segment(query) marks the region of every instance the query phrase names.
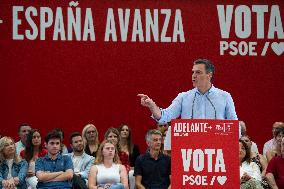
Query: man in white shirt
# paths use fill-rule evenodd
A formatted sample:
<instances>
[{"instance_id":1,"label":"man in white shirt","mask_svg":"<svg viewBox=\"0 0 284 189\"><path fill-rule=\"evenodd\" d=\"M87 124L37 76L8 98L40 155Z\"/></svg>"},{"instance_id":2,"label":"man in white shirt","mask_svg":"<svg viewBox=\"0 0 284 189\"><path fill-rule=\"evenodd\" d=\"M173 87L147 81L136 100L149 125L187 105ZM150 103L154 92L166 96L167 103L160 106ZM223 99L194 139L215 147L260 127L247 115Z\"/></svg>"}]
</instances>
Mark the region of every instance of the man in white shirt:
<instances>
[{"instance_id":1,"label":"man in white shirt","mask_svg":"<svg viewBox=\"0 0 284 189\"><path fill-rule=\"evenodd\" d=\"M27 135L31 129L31 126L29 124L25 123L24 123L20 125L19 128L18 132L20 139L15 145L16 145L16 153L19 155L21 151L25 149L26 142L27 136Z\"/></svg>"},{"instance_id":2,"label":"man in white shirt","mask_svg":"<svg viewBox=\"0 0 284 189\"><path fill-rule=\"evenodd\" d=\"M284 128L284 123L282 122L276 122L273 124L272 131L273 138L268 141L264 144L263 150L263 154L266 158L266 154L268 150L274 148L274 147L276 144L274 133L274 132L276 128L280 128L280 127Z\"/></svg>"},{"instance_id":3,"label":"man in white shirt","mask_svg":"<svg viewBox=\"0 0 284 189\"><path fill-rule=\"evenodd\" d=\"M89 155L84 152L83 138L79 132L75 132L71 134L70 139L70 146L72 147L73 151L73 152L69 154L72 160L74 168L73 184L73 188L83 189L87 189L88 176L90 169L93 164L95 159L94 157Z\"/></svg>"}]
</instances>

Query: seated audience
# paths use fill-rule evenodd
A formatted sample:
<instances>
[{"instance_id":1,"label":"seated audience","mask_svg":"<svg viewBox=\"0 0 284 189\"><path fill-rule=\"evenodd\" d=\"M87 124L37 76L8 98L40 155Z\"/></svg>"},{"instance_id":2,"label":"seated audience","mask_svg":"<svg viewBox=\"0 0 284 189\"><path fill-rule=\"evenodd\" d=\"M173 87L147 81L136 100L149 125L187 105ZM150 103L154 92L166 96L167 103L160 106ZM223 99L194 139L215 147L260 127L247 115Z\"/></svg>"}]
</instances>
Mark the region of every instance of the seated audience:
<instances>
[{"instance_id":1,"label":"seated audience","mask_svg":"<svg viewBox=\"0 0 284 189\"><path fill-rule=\"evenodd\" d=\"M158 130L149 130L147 133L145 138L149 149L146 153L138 157L135 163L134 173L136 186L137 189L165 189L170 188L171 176L171 160L170 156L165 155L160 152L162 137L162 133Z\"/></svg>"},{"instance_id":2,"label":"seated audience","mask_svg":"<svg viewBox=\"0 0 284 189\"><path fill-rule=\"evenodd\" d=\"M89 184L89 189L128 189L128 185L127 172L124 166L119 163L118 151L112 141L106 140L101 143L95 162L95 165L92 166L89 175L89 181L88 186Z\"/></svg>"},{"instance_id":3,"label":"seated audience","mask_svg":"<svg viewBox=\"0 0 284 189\"><path fill-rule=\"evenodd\" d=\"M267 168L266 175L268 181L272 188L273 189L283 189L284 187L284 138L282 138L281 145L281 156L273 157L269 163Z\"/></svg>"},{"instance_id":4,"label":"seated audience","mask_svg":"<svg viewBox=\"0 0 284 189\"><path fill-rule=\"evenodd\" d=\"M96 157L96 154L99 148L99 138L97 128L92 124L88 124L83 128L82 133L82 134L84 145L84 149L85 153L94 157Z\"/></svg>"},{"instance_id":5,"label":"seated audience","mask_svg":"<svg viewBox=\"0 0 284 189\"><path fill-rule=\"evenodd\" d=\"M94 162L94 157L89 155L84 152L84 148L83 141L81 134L77 132L75 132L71 134L70 139L70 144L73 150L73 152L69 154L72 160L74 168L73 183L73 188L80 189L86 189L87 187L87 182L88 176L90 169Z\"/></svg>"},{"instance_id":6,"label":"seated audience","mask_svg":"<svg viewBox=\"0 0 284 189\"><path fill-rule=\"evenodd\" d=\"M28 163L24 160L20 160L22 159L16 154L16 147L13 139L9 137L5 136L0 139L0 188L11 189L17 188L18 189L24 189L26 188L26 184L25 180L28 167Z\"/></svg>"},{"instance_id":7,"label":"seated audience","mask_svg":"<svg viewBox=\"0 0 284 189\"><path fill-rule=\"evenodd\" d=\"M272 130L272 134L273 138L268 141L264 144L263 151L263 155L266 155L267 151L276 147L276 142L274 134L275 133L275 129L278 128L282 128L280 127L284 128L284 123L282 122L275 122L273 125Z\"/></svg>"},{"instance_id":8,"label":"seated audience","mask_svg":"<svg viewBox=\"0 0 284 189\"><path fill-rule=\"evenodd\" d=\"M284 128L280 127L279 128L275 128L274 133L274 137L275 135L274 139L276 143L274 144L276 145L272 147L274 148L269 149L266 154L267 160L268 163L274 156L281 156L281 143L282 139L284 136Z\"/></svg>"},{"instance_id":9,"label":"seated audience","mask_svg":"<svg viewBox=\"0 0 284 189\"><path fill-rule=\"evenodd\" d=\"M250 152L250 156L251 162L253 162L257 164L261 173L262 177L262 184L263 188L268 189L270 188L268 183L267 182L265 178L267 164L267 160L266 159L263 155L255 153L256 152L251 151L252 142L248 136L242 136L240 139L245 142L248 147Z\"/></svg>"},{"instance_id":10,"label":"seated audience","mask_svg":"<svg viewBox=\"0 0 284 189\"><path fill-rule=\"evenodd\" d=\"M259 189L263 189L261 182L261 173L259 168L257 164L251 161L250 154L251 154L249 149L247 145L244 141L240 140L239 141L239 149L240 169L240 180L241 184L240 188L243 189L252 189L256 188Z\"/></svg>"},{"instance_id":11,"label":"seated audience","mask_svg":"<svg viewBox=\"0 0 284 189\"><path fill-rule=\"evenodd\" d=\"M72 183L71 181L73 177L73 164L71 158L67 155L63 155L60 153L61 143L62 136L56 131L51 131L53 132L48 133L45 138L46 146L48 153L46 156L38 158L36 161L35 169L38 180L37 188L42 189L56 189L63 188L67 189L72 187Z\"/></svg>"},{"instance_id":12,"label":"seated audience","mask_svg":"<svg viewBox=\"0 0 284 189\"><path fill-rule=\"evenodd\" d=\"M124 153L126 152L121 151L119 144L120 142L120 135L119 131L115 128L111 127L106 132L104 138L105 136L105 140L109 140L112 141L116 148L117 148L120 161L121 161L121 164L125 166L127 171L127 174L130 170L130 162L128 154Z\"/></svg>"},{"instance_id":13,"label":"seated audience","mask_svg":"<svg viewBox=\"0 0 284 189\"><path fill-rule=\"evenodd\" d=\"M25 150L22 150L20 154L22 158L24 158L28 163L28 169L27 173L26 182L28 189L36 189L37 183L37 178L35 175L35 161L36 161L38 157L42 157L46 155L47 154L47 150L43 148L42 149L41 137L40 133L37 129L33 129L28 133L27 137L26 146Z\"/></svg>"},{"instance_id":14,"label":"seated audience","mask_svg":"<svg viewBox=\"0 0 284 189\"><path fill-rule=\"evenodd\" d=\"M16 141L16 153L19 155L22 150L24 150L26 145L26 141L27 135L31 129L30 125L26 123L24 123L20 125L18 131L18 132L20 139L17 143Z\"/></svg>"}]
</instances>

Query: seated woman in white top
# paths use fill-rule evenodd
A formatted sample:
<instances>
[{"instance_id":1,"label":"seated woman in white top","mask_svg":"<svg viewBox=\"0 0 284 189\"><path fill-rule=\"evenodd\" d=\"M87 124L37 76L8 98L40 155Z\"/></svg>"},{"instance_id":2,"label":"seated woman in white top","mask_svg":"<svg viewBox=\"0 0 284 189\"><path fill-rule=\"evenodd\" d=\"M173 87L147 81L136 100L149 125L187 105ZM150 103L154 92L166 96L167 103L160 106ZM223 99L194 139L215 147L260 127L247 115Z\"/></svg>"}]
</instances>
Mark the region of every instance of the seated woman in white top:
<instances>
[{"instance_id":1,"label":"seated woman in white top","mask_svg":"<svg viewBox=\"0 0 284 189\"><path fill-rule=\"evenodd\" d=\"M255 188L259 189L263 189L263 188L261 184L261 173L259 168L257 164L251 161L250 154L250 150L245 142L241 140L239 140L239 149L240 169L240 178L241 184L240 188L243 189L251 189Z\"/></svg>"},{"instance_id":2,"label":"seated woman in white top","mask_svg":"<svg viewBox=\"0 0 284 189\"><path fill-rule=\"evenodd\" d=\"M101 144L99 148L97 156L95 161L95 165L91 167L88 179L88 183L89 189L128 189L128 183L127 172L125 167L119 163L119 159L117 150L112 142L112 141L105 140Z\"/></svg>"}]
</instances>

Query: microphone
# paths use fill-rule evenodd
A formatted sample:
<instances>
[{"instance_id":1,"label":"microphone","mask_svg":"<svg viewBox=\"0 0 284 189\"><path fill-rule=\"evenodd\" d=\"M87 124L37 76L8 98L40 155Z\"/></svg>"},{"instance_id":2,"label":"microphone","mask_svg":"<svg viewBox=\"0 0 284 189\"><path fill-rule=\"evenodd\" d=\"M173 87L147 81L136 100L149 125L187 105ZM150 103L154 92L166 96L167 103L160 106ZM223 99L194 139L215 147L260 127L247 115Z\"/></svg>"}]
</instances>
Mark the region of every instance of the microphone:
<instances>
[{"instance_id":1,"label":"microphone","mask_svg":"<svg viewBox=\"0 0 284 189\"><path fill-rule=\"evenodd\" d=\"M217 119L217 115L215 114L217 114L216 109L214 105L207 95L205 95L207 99L210 103L214 109L215 117L215 119Z\"/></svg>"},{"instance_id":2,"label":"microphone","mask_svg":"<svg viewBox=\"0 0 284 189\"><path fill-rule=\"evenodd\" d=\"M205 95L206 98L209 102L213 108L214 110L215 119L217 119L217 114L216 109L214 105L207 95ZM194 113L194 108L196 96L196 91L195 93L192 104L191 119L193 119Z\"/></svg>"}]
</instances>

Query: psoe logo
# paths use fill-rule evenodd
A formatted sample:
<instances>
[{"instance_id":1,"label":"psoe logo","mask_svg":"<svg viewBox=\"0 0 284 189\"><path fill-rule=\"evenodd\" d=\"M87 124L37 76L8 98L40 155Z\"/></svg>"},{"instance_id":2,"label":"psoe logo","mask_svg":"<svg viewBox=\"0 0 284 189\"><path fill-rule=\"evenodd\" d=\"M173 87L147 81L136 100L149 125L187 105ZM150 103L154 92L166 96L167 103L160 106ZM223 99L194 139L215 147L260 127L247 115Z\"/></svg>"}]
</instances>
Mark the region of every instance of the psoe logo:
<instances>
[{"instance_id":1,"label":"psoe logo","mask_svg":"<svg viewBox=\"0 0 284 189\"><path fill-rule=\"evenodd\" d=\"M284 35L281 17L280 8L279 5L253 5L249 6L245 5L240 5L236 6L232 5L217 5L217 10L219 22L221 38L220 44L220 55L243 56L265 56L269 51L275 55L279 56L283 55L284 49Z\"/></svg>"}]
</instances>

